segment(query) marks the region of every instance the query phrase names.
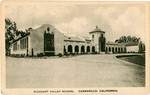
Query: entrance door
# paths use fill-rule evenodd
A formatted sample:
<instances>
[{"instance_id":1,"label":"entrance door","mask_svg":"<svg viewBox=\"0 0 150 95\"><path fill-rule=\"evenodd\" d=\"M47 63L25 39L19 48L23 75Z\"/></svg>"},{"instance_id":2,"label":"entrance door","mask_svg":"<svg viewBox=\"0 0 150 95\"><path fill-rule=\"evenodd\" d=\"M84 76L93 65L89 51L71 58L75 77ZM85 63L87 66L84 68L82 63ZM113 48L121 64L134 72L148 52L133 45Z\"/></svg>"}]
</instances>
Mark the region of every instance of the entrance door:
<instances>
[{"instance_id":1,"label":"entrance door","mask_svg":"<svg viewBox=\"0 0 150 95\"><path fill-rule=\"evenodd\" d=\"M54 55L55 48L54 47L54 34L50 33L46 33L45 31L44 36L44 53L47 55Z\"/></svg>"}]
</instances>

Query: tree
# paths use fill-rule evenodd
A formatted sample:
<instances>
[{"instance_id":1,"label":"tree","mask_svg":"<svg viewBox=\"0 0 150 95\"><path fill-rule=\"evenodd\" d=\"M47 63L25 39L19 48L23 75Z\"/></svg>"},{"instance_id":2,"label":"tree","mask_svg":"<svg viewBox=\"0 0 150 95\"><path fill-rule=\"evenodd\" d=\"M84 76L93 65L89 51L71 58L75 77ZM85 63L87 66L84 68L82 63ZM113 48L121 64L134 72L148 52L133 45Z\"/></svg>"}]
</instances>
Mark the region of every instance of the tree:
<instances>
[{"instance_id":1,"label":"tree","mask_svg":"<svg viewBox=\"0 0 150 95\"><path fill-rule=\"evenodd\" d=\"M9 51L10 45L13 40L14 42L15 36L19 36L20 33L22 37L23 36L26 34L26 33L22 31L20 31L17 29L17 25L16 22L12 22L9 18L6 18L5 21L5 45L6 55ZM29 28L27 29L31 29L33 28Z\"/></svg>"},{"instance_id":2,"label":"tree","mask_svg":"<svg viewBox=\"0 0 150 95\"><path fill-rule=\"evenodd\" d=\"M134 36L133 37L129 36L121 36L120 38L115 40L116 43L121 43L134 42L138 42L140 38L138 38Z\"/></svg>"},{"instance_id":3,"label":"tree","mask_svg":"<svg viewBox=\"0 0 150 95\"><path fill-rule=\"evenodd\" d=\"M15 35L14 34L17 29L16 24L15 22L11 22L11 20L9 19L5 19L5 45L6 53L10 52L9 51L10 43L10 41L14 40Z\"/></svg>"}]
</instances>

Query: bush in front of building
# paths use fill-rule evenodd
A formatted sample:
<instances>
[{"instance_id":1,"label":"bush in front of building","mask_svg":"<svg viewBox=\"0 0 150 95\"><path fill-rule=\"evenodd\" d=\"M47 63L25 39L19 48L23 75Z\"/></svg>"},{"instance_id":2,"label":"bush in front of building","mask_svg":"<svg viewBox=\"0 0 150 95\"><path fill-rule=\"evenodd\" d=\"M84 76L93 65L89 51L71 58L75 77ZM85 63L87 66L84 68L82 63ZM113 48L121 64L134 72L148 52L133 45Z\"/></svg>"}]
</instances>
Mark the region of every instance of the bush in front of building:
<instances>
[{"instance_id":1,"label":"bush in front of building","mask_svg":"<svg viewBox=\"0 0 150 95\"><path fill-rule=\"evenodd\" d=\"M21 54L20 57L25 57L25 54Z\"/></svg>"},{"instance_id":2,"label":"bush in front of building","mask_svg":"<svg viewBox=\"0 0 150 95\"><path fill-rule=\"evenodd\" d=\"M84 54L88 54L88 52L87 52Z\"/></svg>"},{"instance_id":3,"label":"bush in front of building","mask_svg":"<svg viewBox=\"0 0 150 95\"><path fill-rule=\"evenodd\" d=\"M15 57L15 54L10 54L11 57Z\"/></svg>"},{"instance_id":4,"label":"bush in front of building","mask_svg":"<svg viewBox=\"0 0 150 95\"><path fill-rule=\"evenodd\" d=\"M92 52L92 54L98 54L96 50L95 52Z\"/></svg>"},{"instance_id":5,"label":"bush in front of building","mask_svg":"<svg viewBox=\"0 0 150 95\"><path fill-rule=\"evenodd\" d=\"M97 52L97 54L100 54L100 52Z\"/></svg>"},{"instance_id":6,"label":"bush in front of building","mask_svg":"<svg viewBox=\"0 0 150 95\"><path fill-rule=\"evenodd\" d=\"M37 57L43 57L45 55L42 53L37 53Z\"/></svg>"},{"instance_id":7,"label":"bush in front of building","mask_svg":"<svg viewBox=\"0 0 150 95\"><path fill-rule=\"evenodd\" d=\"M21 58L25 57L25 54L10 54L11 57Z\"/></svg>"},{"instance_id":8,"label":"bush in front of building","mask_svg":"<svg viewBox=\"0 0 150 95\"><path fill-rule=\"evenodd\" d=\"M61 57L62 57L62 53L59 53L58 56Z\"/></svg>"},{"instance_id":9,"label":"bush in front of building","mask_svg":"<svg viewBox=\"0 0 150 95\"><path fill-rule=\"evenodd\" d=\"M65 51L64 55L68 56L70 55L66 52Z\"/></svg>"},{"instance_id":10,"label":"bush in front of building","mask_svg":"<svg viewBox=\"0 0 150 95\"><path fill-rule=\"evenodd\" d=\"M80 53L76 52L73 54L77 55Z\"/></svg>"},{"instance_id":11,"label":"bush in front of building","mask_svg":"<svg viewBox=\"0 0 150 95\"><path fill-rule=\"evenodd\" d=\"M77 53L72 53L73 56L77 55Z\"/></svg>"},{"instance_id":12,"label":"bush in front of building","mask_svg":"<svg viewBox=\"0 0 150 95\"><path fill-rule=\"evenodd\" d=\"M85 52L81 52L80 54L87 54Z\"/></svg>"}]
</instances>

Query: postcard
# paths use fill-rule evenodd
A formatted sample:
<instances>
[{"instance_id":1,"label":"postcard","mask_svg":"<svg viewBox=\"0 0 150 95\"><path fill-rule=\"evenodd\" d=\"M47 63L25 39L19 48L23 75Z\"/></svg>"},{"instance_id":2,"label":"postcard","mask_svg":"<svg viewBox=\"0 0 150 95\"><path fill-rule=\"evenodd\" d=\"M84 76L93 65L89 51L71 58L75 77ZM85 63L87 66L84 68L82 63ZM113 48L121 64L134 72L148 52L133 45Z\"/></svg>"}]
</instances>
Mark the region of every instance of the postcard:
<instances>
[{"instance_id":1,"label":"postcard","mask_svg":"<svg viewBox=\"0 0 150 95\"><path fill-rule=\"evenodd\" d=\"M4 95L73 95L84 95L88 94L92 95L103 94L150 94L150 51L150 31L150 2L113 2L91 1L13 1L1 1L1 21L1 55L2 93Z\"/></svg>"}]
</instances>

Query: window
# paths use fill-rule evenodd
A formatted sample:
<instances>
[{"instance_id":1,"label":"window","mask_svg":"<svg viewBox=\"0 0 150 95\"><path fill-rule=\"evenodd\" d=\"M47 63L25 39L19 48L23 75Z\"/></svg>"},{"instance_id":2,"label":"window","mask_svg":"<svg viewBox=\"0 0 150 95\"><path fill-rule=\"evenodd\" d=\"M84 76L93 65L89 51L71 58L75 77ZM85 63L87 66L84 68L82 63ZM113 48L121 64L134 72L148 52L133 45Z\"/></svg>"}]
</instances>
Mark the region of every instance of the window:
<instances>
[{"instance_id":1,"label":"window","mask_svg":"<svg viewBox=\"0 0 150 95\"><path fill-rule=\"evenodd\" d=\"M26 49L26 46L27 42L26 44L27 38L23 38L25 39L20 40L20 49Z\"/></svg>"},{"instance_id":2,"label":"window","mask_svg":"<svg viewBox=\"0 0 150 95\"><path fill-rule=\"evenodd\" d=\"M49 26L47 29L48 33L50 30Z\"/></svg>"},{"instance_id":3,"label":"window","mask_svg":"<svg viewBox=\"0 0 150 95\"><path fill-rule=\"evenodd\" d=\"M101 37L103 37L103 34L101 34Z\"/></svg>"},{"instance_id":4,"label":"window","mask_svg":"<svg viewBox=\"0 0 150 95\"><path fill-rule=\"evenodd\" d=\"M17 42L13 44L13 51L16 51L17 49Z\"/></svg>"},{"instance_id":5,"label":"window","mask_svg":"<svg viewBox=\"0 0 150 95\"><path fill-rule=\"evenodd\" d=\"M94 38L94 35L92 35L92 38Z\"/></svg>"},{"instance_id":6,"label":"window","mask_svg":"<svg viewBox=\"0 0 150 95\"><path fill-rule=\"evenodd\" d=\"M55 50L54 45L54 34L46 33L44 33L44 51L54 51Z\"/></svg>"},{"instance_id":7,"label":"window","mask_svg":"<svg viewBox=\"0 0 150 95\"><path fill-rule=\"evenodd\" d=\"M26 48L26 37L24 40L25 44L24 42L24 48Z\"/></svg>"}]
</instances>

